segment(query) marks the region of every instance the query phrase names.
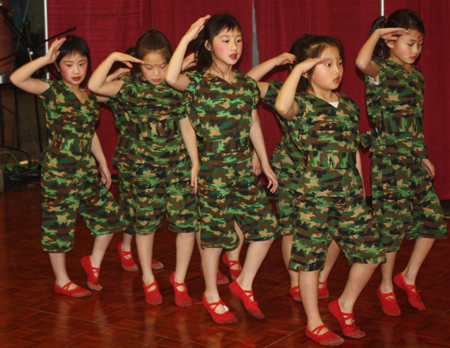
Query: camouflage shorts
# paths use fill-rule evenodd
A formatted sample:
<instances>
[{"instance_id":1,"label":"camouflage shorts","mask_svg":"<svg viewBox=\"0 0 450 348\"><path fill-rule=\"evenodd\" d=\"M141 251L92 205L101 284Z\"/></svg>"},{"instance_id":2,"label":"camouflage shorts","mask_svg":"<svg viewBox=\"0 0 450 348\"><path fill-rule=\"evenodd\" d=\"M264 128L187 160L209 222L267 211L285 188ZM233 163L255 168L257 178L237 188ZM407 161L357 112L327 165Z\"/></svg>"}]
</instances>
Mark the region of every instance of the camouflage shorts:
<instances>
[{"instance_id":1,"label":"camouflage shorts","mask_svg":"<svg viewBox=\"0 0 450 348\"><path fill-rule=\"evenodd\" d=\"M133 200L135 204L135 213L136 219L135 226L135 233L141 235L152 234L161 227L165 214L168 221L168 226L171 231L178 233L189 233L199 231L197 204L197 199L193 189L190 185L190 170L188 161L184 161L182 166L178 165L178 167L174 169L163 167L140 166L135 169L133 181Z\"/></svg>"},{"instance_id":2,"label":"camouflage shorts","mask_svg":"<svg viewBox=\"0 0 450 348\"><path fill-rule=\"evenodd\" d=\"M447 232L445 217L441 206L429 176L419 157L391 155L387 156L380 156L374 153L372 157L372 193L374 220L375 226L380 232L385 252L394 252L398 250L404 237L408 239L419 238L446 238Z\"/></svg>"},{"instance_id":3,"label":"camouflage shorts","mask_svg":"<svg viewBox=\"0 0 450 348\"><path fill-rule=\"evenodd\" d=\"M78 213L81 215L92 236L96 236L123 231L124 227L119 206L111 194L106 188L96 173L91 173L82 177L62 175L42 170L41 177L42 217L41 227L42 235L42 251L56 253L67 252L73 249L75 226Z\"/></svg>"},{"instance_id":4,"label":"camouflage shorts","mask_svg":"<svg viewBox=\"0 0 450 348\"><path fill-rule=\"evenodd\" d=\"M133 200L133 191L132 186L133 174L132 170L124 168L119 166L118 175L119 199L119 204L121 208L122 213L123 221L126 227L124 232L131 235L135 235L134 228L135 216Z\"/></svg>"},{"instance_id":5,"label":"camouflage shorts","mask_svg":"<svg viewBox=\"0 0 450 348\"><path fill-rule=\"evenodd\" d=\"M294 233L295 218L292 193L290 189L292 177L294 176L296 172L294 164L286 152L284 147L277 148L271 158L271 162L274 166L274 170L278 180L279 186L275 194L277 210L278 226L278 233L282 235L293 235Z\"/></svg>"},{"instance_id":6,"label":"camouflage shorts","mask_svg":"<svg viewBox=\"0 0 450 348\"><path fill-rule=\"evenodd\" d=\"M372 217L362 195L358 194L344 196L326 197L301 195L292 190L294 197L294 205L297 212L296 229L291 253L290 266L293 270L306 271L313 271L323 269L328 245L333 238L343 251L349 264L358 263L376 264L385 261L381 240L377 232L373 227Z\"/></svg>"},{"instance_id":7,"label":"camouflage shorts","mask_svg":"<svg viewBox=\"0 0 450 348\"><path fill-rule=\"evenodd\" d=\"M218 248L233 249L240 243L234 228L234 219L240 226L247 242L270 240L277 237L277 222L270 203L261 184L253 173L252 163L250 159L236 164L223 164L219 166L213 166L202 163L199 176L199 207L202 231L201 238L203 248Z\"/></svg>"}]
</instances>

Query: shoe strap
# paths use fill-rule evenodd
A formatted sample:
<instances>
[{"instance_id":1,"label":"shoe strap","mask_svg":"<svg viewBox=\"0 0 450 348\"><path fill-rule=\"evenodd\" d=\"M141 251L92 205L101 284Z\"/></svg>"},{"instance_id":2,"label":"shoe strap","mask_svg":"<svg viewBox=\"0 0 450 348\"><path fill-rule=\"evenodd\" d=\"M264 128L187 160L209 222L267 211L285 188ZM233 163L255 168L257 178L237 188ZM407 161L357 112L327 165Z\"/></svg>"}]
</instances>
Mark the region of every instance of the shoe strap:
<instances>
[{"instance_id":1,"label":"shoe strap","mask_svg":"<svg viewBox=\"0 0 450 348\"><path fill-rule=\"evenodd\" d=\"M71 284L74 284L72 283L74 282L70 281L62 287L63 290L67 290L68 291Z\"/></svg>"},{"instance_id":2,"label":"shoe strap","mask_svg":"<svg viewBox=\"0 0 450 348\"><path fill-rule=\"evenodd\" d=\"M234 267L232 266L239 265L241 269L242 267L239 261L232 260L228 260L229 268Z\"/></svg>"},{"instance_id":3,"label":"shoe strap","mask_svg":"<svg viewBox=\"0 0 450 348\"><path fill-rule=\"evenodd\" d=\"M314 335L319 336L320 332L325 328L326 328L326 325L321 325L323 326L319 326L312 331L311 333Z\"/></svg>"},{"instance_id":4,"label":"shoe strap","mask_svg":"<svg viewBox=\"0 0 450 348\"><path fill-rule=\"evenodd\" d=\"M295 292L300 292L299 287L300 286L294 286L296 287L292 287L291 290Z\"/></svg>"},{"instance_id":5,"label":"shoe strap","mask_svg":"<svg viewBox=\"0 0 450 348\"><path fill-rule=\"evenodd\" d=\"M216 308L220 305L221 305L226 309L226 313L227 312L231 311L229 309L222 300L221 298L218 302L210 303L207 302L208 304L215 313ZM217 312L216 314L218 314Z\"/></svg>"},{"instance_id":6,"label":"shoe strap","mask_svg":"<svg viewBox=\"0 0 450 348\"><path fill-rule=\"evenodd\" d=\"M251 301L255 304L258 304L258 302L250 299L252 298L250 297L254 296L253 291L249 290L242 290L244 293L249 299Z\"/></svg>"},{"instance_id":7,"label":"shoe strap","mask_svg":"<svg viewBox=\"0 0 450 348\"><path fill-rule=\"evenodd\" d=\"M326 286L327 288L327 283L328 279L327 279L323 282L322 283L319 279L318 283L319 281L319 285L323 285L325 289Z\"/></svg>"},{"instance_id":8,"label":"shoe strap","mask_svg":"<svg viewBox=\"0 0 450 348\"><path fill-rule=\"evenodd\" d=\"M144 282L143 284L143 288L144 286L145 291L150 292L152 292L158 289L158 286L156 280L153 282L147 286L146 286ZM155 289L154 289L150 291L148 290L153 286L155 285L156 286Z\"/></svg>"},{"instance_id":9,"label":"shoe strap","mask_svg":"<svg viewBox=\"0 0 450 348\"><path fill-rule=\"evenodd\" d=\"M354 321L353 316L354 318L354 313L347 313L341 312L344 319L345 320L353 319L353 321L353 325L354 323Z\"/></svg>"}]
</instances>

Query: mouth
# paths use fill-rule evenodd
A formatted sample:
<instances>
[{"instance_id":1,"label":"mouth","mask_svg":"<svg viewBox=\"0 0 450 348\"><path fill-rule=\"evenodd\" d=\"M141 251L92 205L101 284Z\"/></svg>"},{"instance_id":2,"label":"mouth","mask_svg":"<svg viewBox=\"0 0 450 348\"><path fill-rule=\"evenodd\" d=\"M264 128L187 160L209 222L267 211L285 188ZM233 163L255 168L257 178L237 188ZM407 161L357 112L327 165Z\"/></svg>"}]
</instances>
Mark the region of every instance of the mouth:
<instances>
[{"instance_id":1,"label":"mouth","mask_svg":"<svg viewBox=\"0 0 450 348\"><path fill-rule=\"evenodd\" d=\"M73 77L73 80L76 81L80 81L81 79L81 77Z\"/></svg>"},{"instance_id":2,"label":"mouth","mask_svg":"<svg viewBox=\"0 0 450 348\"><path fill-rule=\"evenodd\" d=\"M236 60L237 58L237 54L233 54L231 56L230 54L230 58L233 60Z\"/></svg>"},{"instance_id":3,"label":"mouth","mask_svg":"<svg viewBox=\"0 0 450 348\"><path fill-rule=\"evenodd\" d=\"M158 83L162 81L162 79L153 79L151 80L155 83Z\"/></svg>"},{"instance_id":4,"label":"mouth","mask_svg":"<svg viewBox=\"0 0 450 348\"><path fill-rule=\"evenodd\" d=\"M417 58L417 56L409 57L413 60L416 60Z\"/></svg>"},{"instance_id":5,"label":"mouth","mask_svg":"<svg viewBox=\"0 0 450 348\"><path fill-rule=\"evenodd\" d=\"M341 77L337 77L332 81L335 83L339 84L341 79L339 78Z\"/></svg>"}]
</instances>

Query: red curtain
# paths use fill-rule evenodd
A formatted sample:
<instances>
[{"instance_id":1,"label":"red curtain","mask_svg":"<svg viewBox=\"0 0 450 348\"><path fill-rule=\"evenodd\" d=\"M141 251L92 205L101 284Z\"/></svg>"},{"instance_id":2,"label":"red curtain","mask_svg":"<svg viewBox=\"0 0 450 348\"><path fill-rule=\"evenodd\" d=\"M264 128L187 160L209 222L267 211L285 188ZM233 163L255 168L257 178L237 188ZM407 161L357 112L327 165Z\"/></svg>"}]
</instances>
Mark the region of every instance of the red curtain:
<instances>
[{"instance_id":1,"label":"red curtain","mask_svg":"<svg viewBox=\"0 0 450 348\"><path fill-rule=\"evenodd\" d=\"M140 35L151 28L159 29L167 35L174 49L185 32L196 19L207 14L228 12L238 19L243 29L245 49L239 67L246 72L252 67L252 0L234 0L215 2L203 0L186 2L182 0L148 0L130 1L80 0L76 3L53 0L48 0L49 36L77 25L76 34L84 37L90 46L93 70L110 53L116 50L123 51L134 45ZM369 129L365 106L363 77L356 68L355 61L357 54L367 38L372 21L379 16L379 1L332 0L254 0L260 63L289 50L294 40L307 32L338 37L344 43L346 60L344 77L341 90L357 102L361 109L361 132ZM450 121L446 114L450 106L449 89L450 67L444 62L450 51L448 44L450 33L449 13L450 6L447 0L385 0L386 15L399 8L410 8L419 12L424 20L426 32L424 49L418 65L424 74L426 82L425 97L424 130L430 157L436 168L436 178L434 183L440 199L450 199L450 165L449 157L450 145L447 134L450 129ZM102 107L101 124L97 130L109 164L112 157L117 138L111 114ZM267 148L270 156L282 135L273 113L260 106L260 115ZM363 166L367 192L370 192L370 158L367 152L363 157ZM284 80L288 74L287 70L281 68L268 76L267 80L275 79Z\"/></svg>"}]
</instances>

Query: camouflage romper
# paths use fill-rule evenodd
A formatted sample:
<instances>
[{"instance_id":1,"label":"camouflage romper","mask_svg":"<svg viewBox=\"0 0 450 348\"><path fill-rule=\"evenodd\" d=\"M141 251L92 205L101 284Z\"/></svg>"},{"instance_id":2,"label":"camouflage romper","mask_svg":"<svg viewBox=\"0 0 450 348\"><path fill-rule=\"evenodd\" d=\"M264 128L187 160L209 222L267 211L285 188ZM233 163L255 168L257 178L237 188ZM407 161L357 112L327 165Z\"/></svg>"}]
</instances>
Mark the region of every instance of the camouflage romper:
<instances>
[{"instance_id":1,"label":"camouflage romper","mask_svg":"<svg viewBox=\"0 0 450 348\"><path fill-rule=\"evenodd\" d=\"M276 111L275 106L275 102L283 83L278 81L271 81L266 94L262 101L267 104L273 107L275 113L280 124L283 135L281 140L272 154L270 161L275 170L279 185L275 195L277 205L278 225L278 232L282 235L293 235L294 233L296 216L294 212L292 193L290 189L291 181L295 174L302 156L300 151L291 139L289 126L290 122L279 115Z\"/></svg>"},{"instance_id":2,"label":"camouflage romper","mask_svg":"<svg viewBox=\"0 0 450 348\"><path fill-rule=\"evenodd\" d=\"M292 190L297 218L291 256L290 267L296 270L305 271L320 270L324 264L328 244L331 240L330 235L339 244L349 263L379 263L385 260L380 239L373 225L373 221L363 195L363 184L356 166L356 158L359 142L359 108L352 100L343 94L339 95L339 104L337 108L311 94L303 93L298 96L299 112L291 123L296 125L291 134L294 141L303 152L303 161L292 181Z\"/></svg>"},{"instance_id":3,"label":"camouflage romper","mask_svg":"<svg viewBox=\"0 0 450 348\"><path fill-rule=\"evenodd\" d=\"M113 112L115 125L119 134L118 140L113 159L113 163L117 166L118 170L119 202L121 208L123 220L126 226L125 233L134 235L134 210L132 186L132 167L131 152L132 142L136 135L136 125L132 122L130 117L126 111L120 106L114 98L108 98L106 104L110 106Z\"/></svg>"},{"instance_id":4,"label":"camouflage romper","mask_svg":"<svg viewBox=\"0 0 450 348\"><path fill-rule=\"evenodd\" d=\"M142 76L140 77L123 77L124 84L114 98L117 102L130 116L136 128L136 140L131 142L131 155L133 178L132 182L135 219L134 229L136 234L144 235L153 233L162 226L164 213L166 215L170 230L179 233L198 232L198 223L197 200L193 189L190 185L191 176L190 159L182 138L179 122L183 115L185 109L183 95L163 82L160 86L154 86Z\"/></svg>"},{"instance_id":5,"label":"camouflage romper","mask_svg":"<svg viewBox=\"0 0 450 348\"><path fill-rule=\"evenodd\" d=\"M60 81L43 80L50 84L50 88L40 95L45 109L47 127L51 135L51 143L43 154L41 165L42 215L42 251L60 253L72 250L77 214L81 215L92 236L96 236L123 231L124 227L120 214L120 209L112 195L106 188L98 175L97 164L90 150L95 130L95 124L99 119L99 107L96 98L92 92L85 91L88 95L86 102L82 104L74 93Z\"/></svg>"},{"instance_id":6,"label":"camouflage romper","mask_svg":"<svg viewBox=\"0 0 450 348\"><path fill-rule=\"evenodd\" d=\"M373 60L378 64L380 71L378 84L374 83L372 79L366 76L366 97L367 109L370 121L376 124L376 130L370 132L379 134L373 138L372 151L372 191L374 222L380 232L385 252L394 252L398 250L405 235L407 239L418 238L446 238L447 231L444 215L430 178L422 162L428 156L423 134L422 123L424 79L422 73L414 66L411 75L401 65L393 61L378 59Z\"/></svg>"},{"instance_id":7,"label":"camouflage romper","mask_svg":"<svg viewBox=\"0 0 450 348\"><path fill-rule=\"evenodd\" d=\"M200 168L198 181L199 205L202 233L202 247L233 249L240 243L234 228L234 219L240 226L247 242L270 240L276 238L277 222L263 187L254 174L252 166L252 154L249 135L252 122L252 111L256 109L259 99L259 91L255 81L240 71L236 71L235 83L229 83L218 77L205 71L188 73L190 83L186 91L187 103L187 112L201 144L200 155Z\"/></svg>"}]
</instances>

